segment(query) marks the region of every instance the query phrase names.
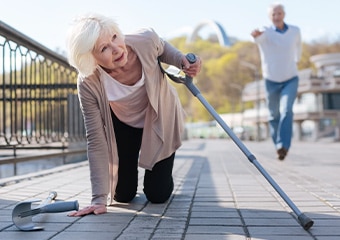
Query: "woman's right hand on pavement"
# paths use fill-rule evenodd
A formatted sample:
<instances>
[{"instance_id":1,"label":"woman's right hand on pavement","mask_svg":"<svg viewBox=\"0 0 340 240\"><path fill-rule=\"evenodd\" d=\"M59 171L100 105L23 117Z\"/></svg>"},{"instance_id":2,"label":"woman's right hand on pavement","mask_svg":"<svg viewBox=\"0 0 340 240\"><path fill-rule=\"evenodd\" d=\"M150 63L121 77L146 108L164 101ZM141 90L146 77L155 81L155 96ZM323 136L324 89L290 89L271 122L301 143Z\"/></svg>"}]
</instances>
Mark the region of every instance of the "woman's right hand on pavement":
<instances>
[{"instance_id":1,"label":"woman's right hand on pavement","mask_svg":"<svg viewBox=\"0 0 340 240\"><path fill-rule=\"evenodd\" d=\"M78 211L68 214L68 216L73 217L84 216L89 214L93 214L97 215L102 214L107 212L107 209L105 205L90 205Z\"/></svg>"}]
</instances>

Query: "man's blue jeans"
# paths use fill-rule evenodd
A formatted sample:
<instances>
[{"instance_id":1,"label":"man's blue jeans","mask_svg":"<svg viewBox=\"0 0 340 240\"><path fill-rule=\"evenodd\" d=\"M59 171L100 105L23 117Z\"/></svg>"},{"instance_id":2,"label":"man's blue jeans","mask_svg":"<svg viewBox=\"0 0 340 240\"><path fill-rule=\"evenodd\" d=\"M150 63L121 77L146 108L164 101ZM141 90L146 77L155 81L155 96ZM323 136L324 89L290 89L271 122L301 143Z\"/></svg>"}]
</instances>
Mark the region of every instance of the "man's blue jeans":
<instances>
[{"instance_id":1,"label":"man's blue jeans","mask_svg":"<svg viewBox=\"0 0 340 240\"><path fill-rule=\"evenodd\" d=\"M266 98L269 111L269 121L270 133L273 141L277 149L284 148L287 150L290 148L292 136L293 120L293 104L296 98L299 79L297 76L280 83L271 81L267 79L265 81L266 92L267 94Z\"/></svg>"}]
</instances>

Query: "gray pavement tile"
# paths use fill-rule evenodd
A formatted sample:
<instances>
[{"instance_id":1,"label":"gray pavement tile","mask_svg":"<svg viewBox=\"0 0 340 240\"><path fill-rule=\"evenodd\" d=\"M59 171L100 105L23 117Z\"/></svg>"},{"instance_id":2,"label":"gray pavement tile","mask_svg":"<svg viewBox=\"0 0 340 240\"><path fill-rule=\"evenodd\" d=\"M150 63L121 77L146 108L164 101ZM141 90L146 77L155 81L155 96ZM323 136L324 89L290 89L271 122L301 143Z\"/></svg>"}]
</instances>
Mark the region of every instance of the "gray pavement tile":
<instances>
[{"instance_id":1,"label":"gray pavement tile","mask_svg":"<svg viewBox=\"0 0 340 240\"><path fill-rule=\"evenodd\" d=\"M126 223L130 221L134 216L134 214L124 214L120 213L116 214L111 212L106 213L108 214L94 215L89 215L82 217L74 217L74 219L78 219L77 222L80 223L105 223L109 222L113 224L118 223Z\"/></svg>"},{"instance_id":2,"label":"gray pavement tile","mask_svg":"<svg viewBox=\"0 0 340 240\"><path fill-rule=\"evenodd\" d=\"M178 219L162 218L158 225L158 228L185 228L187 224L187 218Z\"/></svg>"},{"instance_id":3,"label":"gray pavement tile","mask_svg":"<svg viewBox=\"0 0 340 240\"><path fill-rule=\"evenodd\" d=\"M122 236L126 236L130 235L131 236L135 235L139 233L147 234L151 236L153 234L154 230L154 228L143 228L142 226L138 225L130 225L123 231Z\"/></svg>"},{"instance_id":4,"label":"gray pavement tile","mask_svg":"<svg viewBox=\"0 0 340 240\"><path fill-rule=\"evenodd\" d=\"M320 220L338 220L340 219L340 213L335 212L322 212L318 213L314 212L308 212L308 216L313 219L316 223Z\"/></svg>"},{"instance_id":5,"label":"gray pavement tile","mask_svg":"<svg viewBox=\"0 0 340 240\"><path fill-rule=\"evenodd\" d=\"M4 240L47 240L51 239L57 232L41 231L36 232L36 231L31 232L13 231L4 231L6 232L1 232L0 237Z\"/></svg>"},{"instance_id":6,"label":"gray pavement tile","mask_svg":"<svg viewBox=\"0 0 340 240\"><path fill-rule=\"evenodd\" d=\"M261 202L257 201L247 202L237 201L237 204L240 209L244 208L259 209L268 209L268 210L273 209L275 209L273 210L282 208L283 210L283 206L278 202L274 200L270 201L266 200L268 201L263 201Z\"/></svg>"},{"instance_id":7,"label":"gray pavement tile","mask_svg":"<svg viewBox=\"0 0 340 240\"><path fill-rule=\"evenodd\" d=\"M150 228L154 228L158 225L161 220L162 219L158 216L142 216L138 215L137 217L133 218L134 219L130 222L129 227L131 226L140 227Z\"/></svg>"},{"instance_id":8,"label":"gray pavement tile","mask_svg":"<svg viewBox=\"0 0 340 240\"><path fill-rule=\"evenodd\" d=\"M309 233L299 226L300 225L290 226L291 225L285 226L277 225L275 226L248 226L247 228L249 232L251 237L257 237L258 234L265 235L280 235L291 236L291 240L295 238L292 236L309 236Z\"/></svg>"},{"instance_id":9,"label":"gray pavement tile","mask_svg":"<svg viewBox=\"0 0 340 240\"><path fill-rule=\"evenodd\" d=\"M72 223L77 221L79 219L72 217L68 217L66 212L61 212L63 213L44 213L33 216L33 221L38 223L42 223L46 222L51 223Z\"/></svg>"},{"instance_id":10,"label":"gray pavement tile","mask_svg":"<svg viewBox=\"0 0 340 240\"><path fill-rule=\"evenodd\" d=\"M313 235L318 236L340 236L340 226L334 226L334 225L332 226L316 227L311 229L310 231Z\"/></svg>"},{"instance_id":11,"label":"gray pavement tile","mask_svg":"<svg viewBox=\"0 0 340 240\"><path fill-rule=\"evenodd\" d=\"M182 234L169 234L160 232L160 233L157 232L149 239L154 240L162 240L166 239L170 240L174 240L178 239L178 240L182 239Z\"/></svg>"},{"instance_id":12,"label":"gray pavement tile","mask_svg":"<svg viewBox=\"0 0 340 240\"><path fill-rule=\"evenodd\" d=\"M187 234L184 239L187 240L205 240L209 239L214 240L248 240L245 236L233 234Z\"/></svg>"},{"instance_id":13,"label":"gray pavement tile","mask_svg":"<svg viewBox=\"0 0 340 240\"><path fill-rule=\"evenodd\" d=\"M52 238L49 239L54 240L85 240L89 239L98 240L106 240L117 239L115 238L119 235L113 232L100 232L100 234L97 233L99 232L80 232L76 231L78 232L64 232L60 233ZM12 239L15 240L19 240L17 239Z\"/></svg>"},{"instance_id":14,"label":"gray pavement tile","mask_svg":"<svg viewBox=\"0 0 340 240\"><path fill-rule=\"evenodd\" d=\"M210 204L206 206L196 205L191 208L191 211L194 212L218 212L223 211L223 212L227 211L228 212L232 212L236 211L233 205L234 205L234 203L226 205L225 207L224 203L221 207L220 204L218 204L210 203Z\"/></svg>"},{"instance_id":15,"label":"gray pavement tile","mask_svg":"<svg viewBox=\"0 0 340 240\"><path fill-rule=\"evenodd\" d=\"M184 201L179 201L179 200L174 198L169 204L167 207L167 209L189 209L192 203L191 204L191 199L184 199Z\"/></svg>"},{"instance_id":16,"label":"gray pavement tile","mask_svg":"<svg viewBox=\"0 0 340 240\"><path fill-rule=\"evenodd\" d=\"M191 213L191 218L226 218L232 218L239 217L239 214L235 211L227 211L209 212L200 211L196 211Z\"/></svg>"},{"instance_id":17,"label":"gray pavement tile","mask_svg":"<svg viewBox=\"0 0 340 240\"><path fill-rule=\"evenodd\" d=\"M59 223L41 222L34 222L34 226L36 226L43 227L43 231L56 232L60 232L66 229L70 224L68 223ZM21 231L14 225L11 226L11 227L5 230L6 231Z\"/></svg>"},{"instance_id":18,"label":"gray pavement tile","mask_svg":"<svg viewBox=\"0 0 340 240\"><path fill-rule=\"evenodd\" d=\"M208 226L208 225L215 226L242 226L243 224L240 218L239 217L231 218L233 217L223 218L216 217L212 218L212 217L208 219L206 218L190 218L189 224L190 226L199 225L199 226L203 225Z\"/></svg>"},{"instance_id":19,"label":"gray pavement tile","mask_svg":"<svg viewBox=\"0 0 340 240\"><path fill-rule=\"evenodd\" d=\"M193 203L192 206L194 208L213 207L226 208L230 207L234 208L235 204L235 201L227 201L223 199L222 201L209 201L208 199L202 200L202 198L195 198Z\"/></svg>"},{"instance_id":20,"label":"gray pavement tile","mask_svg":"<svg viewBox=\"0 0 340 240\"><path fill-rule=\"evenodd\" d=\"M232 202L234 201L232 196L226 196L228 197L222 196L195 196L195 202L211 202L217 204L217 203L228 202Z\"/></svg>"},{"instance_id":21,"label":"gray pavement tile","mask_svg":"<svg viewBox=\"0 0 340 240\"><path fill-rule=\"evenodd\" d=\"M10 216L11 216L12 212L12 209L4 209L0 210L0 223L5 222L12 222L12 219L7 217Z\"/></svg>"},{"instance_id":22,"label":"gray pavement tile","mask_svg":"<svg viewBox=\"0 0 340 240\"><path fill-rule=\"evenodd\" d=\"M320 240L338 240L339 238L339 236L318 236L317 239Z\"/></svg>"},{"instance_id":23,"label":"gray pavement tile","mask_svg":"<svg viewBox=\"0 0 340 240\"><path fill-rule=\"evenodd\" d=\"M315 226L320 227L340 227L340 218L330 219L329 218L327 219L313 218L314 222L315 222Z\"/></svg>"},{"instance_id":24,"label":"gray pavement tile","mask_svg":"<svg viewBox=\"0 0 340 240\"><path fill-rule=\"evenodd\" d=\"M292 217L290 213L282 211L269 211L254 209L240 209L241 215L245 218L288 218L288 219Z\"/></svg>"},{"instance_id":25,"label":"gray pavement tile","mask_svg":"<svg viewBox=\"0 0 340 240\"><path fill-rule=\"evenodd\" d=\"M194 225L192 226L188 226L186 234L234 234L241 235L245 234L244 231L243 227L239 226L218 226L202 225L198 226Z\"/></svg>"},{"instance_id":26,"label":"gray pavement tile","mask_svg":"<svg viewBox=\"0 0 340 240\"><path fill-rule=\"evenodd\" d=\"M292 218L251 218L244 218L244 221L245 223L248 227L253 226L292 226L294 227L298 225L299 224L296 219Z\"/></svg>"},{"instance_id":27,"label":"gray pavement tile","mask_svg":"<svg viewBox=\"0 0 340 240\"><path fill-rule=\"evenodd\" d=\"M319 204L321 205L310 206L300 205L300 208L302 212L313 212L320 213L333 211L335 210L331 207L327 205L323 205Z\"/></svg>"},{"instance_id":28,"label":"gray pavement tile","mask_svg":"<svg viewBox=\"0 0 340 240\"><path fill-rule=\"evenodd\" d=\"M127 224L126 222L120 224L108 222L106 223L75 223L70 226L66 229L64 230L67 232L99 232L97 233L106 232L120 232L125 228Z\"/></svg>"},{"instance_id":29,"label":"gray pavement tile","mask_svg":"<svg viewBox=\"0 0 340 240\"><path fill-rule=\"evenodd\" d=\"M185 211L180 211L174 210L176 211L166 211L163 216L163 217L170 218L174 218L178 219L187 218L189 216L189 212Z\"/></svg>"},{"instance_id":30,"label":"gray pavement tile","mask_svg":"<svg viewBox=\"0 0 340 240\"><path fill-rule=\"evenodd\" d=\"M124 234L117 236L119 237L113 238L116 240L147 240L152 238L152 233L140 232L138 233L125 233L127 234L123 233ZM95 237L94 239L96 239Z\"/></svg>"},{"instance_id":31,"label":"gray pavement tile","mask_svg":"<svg viewBox=\"0 0 340 240\"><path fill-rule=\"evenodd\" d=\"M290 239L295 240L295 239L304 240L315 240L315 238L311 236L305 236L287 235L262 235L260 234L255 237L253 237L252 235L251 240L286 240ZM318 239L321 240L327 240L325 239Z\"/></svg>"},{"instance_id":32,"label":"gray pavement tile","mask_svg":"<svg viewBox=\"0 0 340 240\"><path fill-rule=\"evenodd\" d=\"M13 227L13 225L12 221L8 221L8 215L7 217L6 215L7 220L6 218L5 221L1 221L0 224L0 231L4 231L6 229L10 228L12 225ZM1 232L0 235L1 237Z\"/></svg>"},{"instance_id":33,"label":"gray pavement tile","mask_svg":"<svg viewBox=\"0 0 340 240\"><path fill-rule=\"evenodd\" d=\"M174 228L170 227L164 228L157 227L157 228L154 233L155 234L160 235L164 234L165 235L173 235L171 234L182 235L185 231L184 225L183 228Z\"/></svg>"}]
</instances>

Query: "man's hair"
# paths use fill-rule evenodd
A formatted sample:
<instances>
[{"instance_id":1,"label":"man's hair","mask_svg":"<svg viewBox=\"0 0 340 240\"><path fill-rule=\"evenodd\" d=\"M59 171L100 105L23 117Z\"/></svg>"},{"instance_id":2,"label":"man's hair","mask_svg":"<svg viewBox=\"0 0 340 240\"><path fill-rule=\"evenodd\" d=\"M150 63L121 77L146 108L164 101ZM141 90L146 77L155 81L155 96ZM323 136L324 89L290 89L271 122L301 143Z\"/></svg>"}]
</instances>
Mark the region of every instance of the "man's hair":
<instances>
[{"instance_id":1,"label":"man's hair","mask_svg":"<svg viewBox=\"0 0 340 240\"><path fill-rule=\"evenodd\" d=\"M269 17L271 15L273 10L276 8L281 8L284 13L285 13L285 9L283 4L278 2L277 2L270 4L268 8L268 13Z\"/></svg>"},{"instance_id":2,"label":"man's hair","mask_svg":"<svg viewBox=\"0 0 340 240\"><path fill-rule=\"evenodd\" d=\"M75 18L73 23L69 30L68 35L67 42L68 56L68 60L71 66L75 67L81 76L86 77L92 74L95 70L97 66L96 62L93 56L92 52L97 41L101 34L106 33L112 34L115 33L119 35L124 38L124 36L117 24L113 19L97 14L89 14Z\"/></svg>"}]
</instances>

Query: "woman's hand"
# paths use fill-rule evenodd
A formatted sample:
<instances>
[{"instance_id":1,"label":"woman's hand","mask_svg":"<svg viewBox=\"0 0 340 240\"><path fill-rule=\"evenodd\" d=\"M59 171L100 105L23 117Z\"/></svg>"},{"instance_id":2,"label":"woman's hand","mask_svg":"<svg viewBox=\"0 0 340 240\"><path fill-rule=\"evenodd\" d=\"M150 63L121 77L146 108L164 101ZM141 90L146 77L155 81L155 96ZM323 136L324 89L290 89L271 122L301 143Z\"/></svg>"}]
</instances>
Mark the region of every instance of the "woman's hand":
<instances>
[{"instance_id":1,"label":"woman's hand","mask_svg":"<svg viewBox=\"0 0 340 240\"><path fill-rule=\"evenodd\" d=\"M84 216L89 214L93 214L97 215L102 214L107 212L107 209L105 205L90 205L78 211L68 214L68 216L73 217Z\"/></svg>"},{"instance_id":2,"label":"woman's hand","mask_svg":"<svg viewBox=\"0 0 340 240\"><path fill-rule=\"evenodd\" d=\"M186 56L183 56L182 59L182 64L183 68L182 69L185 74L191 77L194 77L200 72L201 68L202 61L201 60L197 55L196 58L196 62L191 64L187 59Z\"/></svg>"}]
</instances>

